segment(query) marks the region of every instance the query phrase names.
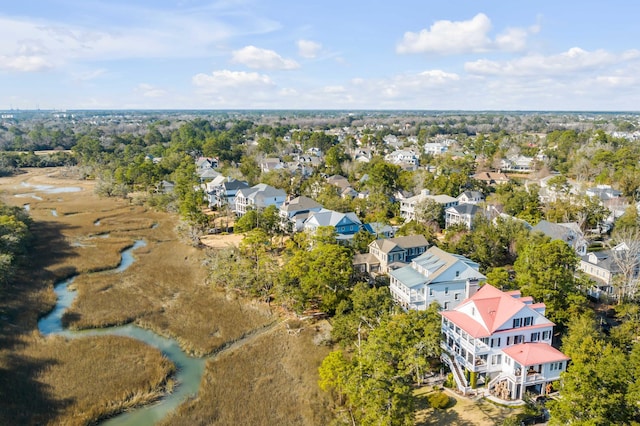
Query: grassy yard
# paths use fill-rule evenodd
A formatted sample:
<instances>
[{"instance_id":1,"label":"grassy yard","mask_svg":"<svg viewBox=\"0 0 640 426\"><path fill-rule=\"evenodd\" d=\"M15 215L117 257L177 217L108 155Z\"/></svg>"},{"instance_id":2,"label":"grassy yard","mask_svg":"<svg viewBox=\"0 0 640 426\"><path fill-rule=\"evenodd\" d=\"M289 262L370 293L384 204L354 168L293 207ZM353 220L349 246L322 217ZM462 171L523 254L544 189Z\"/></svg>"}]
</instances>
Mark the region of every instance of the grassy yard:
<instances>
[{"instance_id":1,"label":"grassy yard","mask_svg":"<svg viewBox=\"0 0 640 426\"><path fill-rule=\"evenodd\" d=\"M511 408L499 406L485 399L471 398L461 396L447 389L445 391L450 397L452 401L449 407L441 410L430 408L427 401L427 395L435 392L431 386L425 386L416 390L414 394L418 400L417 425L425 425L480 426L488 426L501 425L505 418L520 412L520 408Z\"/></svg>"}]
</instances>

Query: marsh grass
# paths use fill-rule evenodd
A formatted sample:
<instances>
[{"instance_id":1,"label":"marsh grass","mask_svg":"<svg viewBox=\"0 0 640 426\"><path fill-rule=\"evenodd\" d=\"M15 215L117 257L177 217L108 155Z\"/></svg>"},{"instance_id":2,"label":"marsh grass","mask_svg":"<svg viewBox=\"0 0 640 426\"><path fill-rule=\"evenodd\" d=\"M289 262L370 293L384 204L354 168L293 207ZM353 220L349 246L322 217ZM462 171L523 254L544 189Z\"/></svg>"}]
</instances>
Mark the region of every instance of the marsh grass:
<instances>
[{"instance_id":1,"label":"marsh grass","mask_svg":"<svg viewBox=\"0 0 640 426\"><path fill-rule=\"evenodd\" d=\"M132 339L112 336L97 336L67 340L60 337L41 337L37 331L37 319L55 306L53 283L77 273L73 286L79 294L63 319L71 328L90 328L134 322L159 334L175 338L189 354L211 354L228 347L250 342L236 350L223 350L208 364L200 395L180 409L172 424L197 424L187 419L201 419L200 424L329 424L328 399L317 388L317 367L329 349L312 344L314 332L302 323L299 334L289 335L284 327L264 328L277 320L266 305L245 301L234 294L214 290L206 284L207 271L203 264L203 251L177 241L175 217L121 200L96 198L91 183L80 181L62 181L63 186L82 186L83 192L43 195L43 200L16 198L11 194L27 191L18 184L24 179L33 184L52 184L46 170L35 170L12 180L0 179L0 192L6 191L5 200L16 205L29 203L34 221L35 246L32 261L14 284L2 290L0 301L0 424L88 424L122 410L151 401L173 388L170 363L156 350ZM122 273L101 272L115 267L120 261L120 252L138 239L144 239L147 245L132 252L137 261ZM108 232L109 238L95 237ZM50 213L55 207L58 217Z\"/></svg>"},{"instance_id":2,"label":"marsh grass","mask_svg":"<svg viewBox=\"0 0 640 426\"><path fill-rule=\"evenodd\" d=\"M285 327L277 327L252 339L244 345L235 345L232 350L222 352L207 363L203 380L197 398L182 405L170 416L163 421L161 425L190 424L305 425L325 425L331 422L330 401L327 394L321 392L317 385L317 368L330 349L313 345L315 326L304 326L298 335L289 334Z\"/></svg>"},{"instance_id":3,"label":"marsh grass","mask_svg":"<svg viewBox=\"0 0 640 426\"><path fill-rule=\"evenodd\" d=\"M37 339L31 344L25 346L22 356L32 359L36 365L47 365L35 372L35 379L47 388L56 401L66 401L67 409L62 410L56 421L61 424L87 424L134 407L154 401L163 396L168 378L174 371L174 365L157 350L131 338L112 336L102 336L71 339L56 337ZM38 406L28 407L41 416L46 415L46 407Z\"/></svg>"}]
</instances>

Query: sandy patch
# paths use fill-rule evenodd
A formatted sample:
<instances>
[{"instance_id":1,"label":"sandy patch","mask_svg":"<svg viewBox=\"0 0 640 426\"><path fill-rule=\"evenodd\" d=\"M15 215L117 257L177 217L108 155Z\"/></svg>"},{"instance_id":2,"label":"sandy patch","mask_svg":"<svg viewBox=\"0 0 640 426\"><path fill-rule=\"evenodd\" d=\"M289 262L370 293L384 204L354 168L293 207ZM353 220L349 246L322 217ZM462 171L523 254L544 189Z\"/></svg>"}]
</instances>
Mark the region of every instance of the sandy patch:
<instances>
[{"instance_id":1,"label":"sandy patch","mask_svg":"<svg viewBox=\"0 0 640 426\"><path fill-rule=\"evenodd\" d=\"M244 237L244 235L240 234L233 234L221 235L206 235L201 237L200 240L202 244L208 247L216 249L221 249L233 247L237 248Z\"/></svg>"}]
</instances>

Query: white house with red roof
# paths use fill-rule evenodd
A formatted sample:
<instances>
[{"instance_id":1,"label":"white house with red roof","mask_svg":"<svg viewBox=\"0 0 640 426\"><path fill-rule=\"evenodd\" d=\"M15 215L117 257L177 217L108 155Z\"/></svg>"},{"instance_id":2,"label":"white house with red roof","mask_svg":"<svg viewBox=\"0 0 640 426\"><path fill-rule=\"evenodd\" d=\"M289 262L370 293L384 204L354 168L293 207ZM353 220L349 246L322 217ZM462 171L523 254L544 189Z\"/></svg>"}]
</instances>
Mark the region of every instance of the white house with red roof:
<instances>
[{"instance_id":1,"label":"white house with red roof","mask_svg":"<svg viewBox=\"0 0 640 426\"><path fill-rule=\"evenodd\" d=\"M470 390L466 377L465 370L476 377L479 383L485 383L487 390L497 397L506 400L521 400L526 391L544 395L549 384L559 378L561 372L565 371L569 358L551 345L554 324L545 317L545 303L535 303L531 297L521 297L520 291L504 292L486 283L472 296L465 300L452 310L441 312L442 320L442 346L446 353L442 357L452 370L458 386L463 392Z\"/></svg>"}]
</instances>

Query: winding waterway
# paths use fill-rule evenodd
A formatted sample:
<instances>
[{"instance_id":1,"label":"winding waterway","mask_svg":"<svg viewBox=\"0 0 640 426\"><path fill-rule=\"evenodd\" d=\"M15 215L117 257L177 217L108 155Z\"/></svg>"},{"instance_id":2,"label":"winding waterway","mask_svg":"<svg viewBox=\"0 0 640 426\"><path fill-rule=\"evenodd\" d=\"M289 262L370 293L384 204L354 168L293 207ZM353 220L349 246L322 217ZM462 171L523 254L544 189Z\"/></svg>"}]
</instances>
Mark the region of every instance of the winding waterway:
<instances>
[{"instance_id":1,"label":"winding waterway","mask_svg":"<svg viewBox=\"0 0 640 426\"><path fill-rule=\"evenodd\" d=\"M174 409L189 396L197 393L204 369L205 359L189 358L180 348L175 340L162 337L150 331L133 325L78 331L73 331L66 329L62 326L62 316L76 297L76 292L69 290L68 286L76 277L72 277L59 283L53 288L58 297L55 308L38 322L38 328L43 335L56 334L74 338L97 335L114 335L132 337L158 349L176 365L177 371L175 378L177 385L172 393L164 397L155 403L120 414L105 421L100 424L113 426L118 425L153 425ZM102 273L118 274L127 269L135 260L132 251L147 244L143 241L138 239L133 246L123 251L121 261L117 268Z\"/></svg>"}]
</instances>

